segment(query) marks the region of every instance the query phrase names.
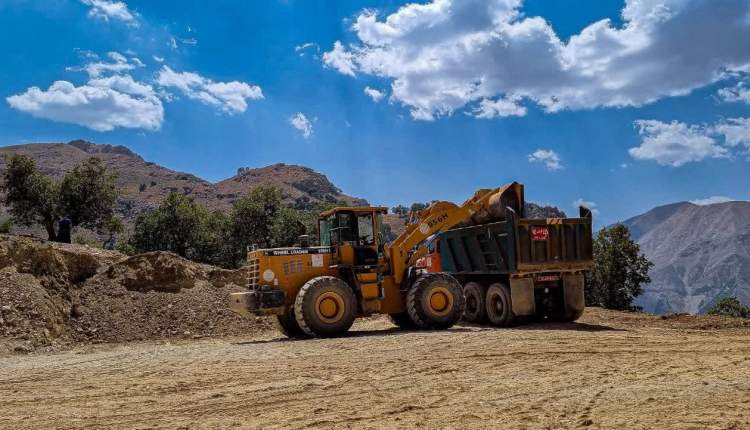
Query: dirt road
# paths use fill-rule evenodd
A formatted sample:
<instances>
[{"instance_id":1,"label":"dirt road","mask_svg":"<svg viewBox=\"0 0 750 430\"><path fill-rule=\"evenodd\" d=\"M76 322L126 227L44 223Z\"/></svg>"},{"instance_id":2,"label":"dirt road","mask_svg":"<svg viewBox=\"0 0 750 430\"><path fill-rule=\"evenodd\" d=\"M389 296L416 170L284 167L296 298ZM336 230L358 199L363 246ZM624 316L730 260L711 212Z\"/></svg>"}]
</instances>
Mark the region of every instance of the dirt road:
<instances>
[{"instance_id":1,"label":"dirt road","mask_svg":"<svg viewBox=\"0 0 750 430\"><path fill-rule=\"evenodd\" d=\"M0 427L5 428L350 428L696 428L750 429L750 329L701 319L663 319L589 309L579 324L533 325L509 330L464 326L441 332L397 332L383 319L358 322L351 337L327 340L287 341L270 331L245 339L211 339L165 343L142 343L89 347L58 354L0 357Z\"/></svg>"}]
</instances>

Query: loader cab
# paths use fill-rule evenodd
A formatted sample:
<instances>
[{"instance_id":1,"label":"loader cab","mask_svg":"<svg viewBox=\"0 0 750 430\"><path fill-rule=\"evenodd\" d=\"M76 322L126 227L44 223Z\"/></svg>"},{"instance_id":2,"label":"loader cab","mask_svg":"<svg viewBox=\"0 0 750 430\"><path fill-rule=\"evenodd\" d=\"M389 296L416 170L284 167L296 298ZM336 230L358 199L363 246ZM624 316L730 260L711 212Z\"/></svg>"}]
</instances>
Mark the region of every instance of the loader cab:
<instances>
[{"instance_id":1,"label":"loader cab","mask_svg":"<svg viewBox=\"0 0 750 430\"><path fill-rule=\"evenodd\" d=\"M387 208L381 207L339 207L322 213L319 219L319 231L320 245L334 247L338 256L340 264L355 266L364 266L377 265L379 257L382 253L385 238L382 230L383 220L383 215L387 212Z\"/></svg>"}]
</instances>

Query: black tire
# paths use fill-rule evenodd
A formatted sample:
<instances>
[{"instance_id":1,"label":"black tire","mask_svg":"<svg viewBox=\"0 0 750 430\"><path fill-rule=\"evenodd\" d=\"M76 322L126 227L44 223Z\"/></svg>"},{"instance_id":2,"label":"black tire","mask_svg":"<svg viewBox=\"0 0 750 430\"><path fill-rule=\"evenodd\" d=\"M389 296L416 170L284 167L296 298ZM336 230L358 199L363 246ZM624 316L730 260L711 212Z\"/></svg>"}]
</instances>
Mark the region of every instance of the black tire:
<instances>
[{"instance_id":1,"label":"black tire","mask_svg":"<svg viewBox=\"0 0 750 430\"><path fill-rule=\"evenodd\" d=\"M305 338L309 337L300 327L296 320L294 312L294 307L291 306L285 310L284 314L276 316L276 328L289 338Z\"/></svg>"},{"instance_id":2,"label":"black tire","mask_svg":"<svg viewBox=\"0 0 750 430\"><path fill-rule=\"evenodd\" d=\"M418 278L407 292L406 303L409 316L418 327L424 329L446 329L454 325L463 315L465 307L465 301L462 288L456 279L445 273L429 273Z\"/></svg>"},{"instance_id":3,"label":"black tire","mask_svg":"<svg viewBox=\"0 0 750 430\"><path fill-rule=\"evenodd\" d=\"M464 314L464 318L468 323L480 324L485 322L486 318L486 288L483 286L475 282L469 282L463 286L463 288L466 304Z\"/></svg>"},{"instance_id":4,"label":"black tire","mask_svg":"<svg viewBox=\"0 0 750 430\"><path fill-rule=\"evenodd\" d=\"M408 330L417 328L417 326L412 320L407 311L403 313L393 314L389 314L389 318L392 323L401 329Z\"/></svg>"},{"instance_id":5,"label":"black tire","mask_svg":"<svg viewBox=\"0 0 750 430\"><path fill-rule=\"evenodd\" d=\"M306 282L297 295L294 306L294 315L299 326L308 336L327 337L332 337L341 335L347 332L352 325L356 316L356 298L351 288L341 279L331 276L320 276Z\"/></svg>"},{"instance_id":6,"label":"black tire","mask_svg":"<svg viewBox=\"0 0 750 430\"><path fill-rule=\"evenodd\" d=\"M513 314L510 290L507 286L499 283L494 283L487 289L486 300L486 305L487 319L494 325L504 327L512 325L515 319L515 315Z\"/></svg>"}]
</instances>

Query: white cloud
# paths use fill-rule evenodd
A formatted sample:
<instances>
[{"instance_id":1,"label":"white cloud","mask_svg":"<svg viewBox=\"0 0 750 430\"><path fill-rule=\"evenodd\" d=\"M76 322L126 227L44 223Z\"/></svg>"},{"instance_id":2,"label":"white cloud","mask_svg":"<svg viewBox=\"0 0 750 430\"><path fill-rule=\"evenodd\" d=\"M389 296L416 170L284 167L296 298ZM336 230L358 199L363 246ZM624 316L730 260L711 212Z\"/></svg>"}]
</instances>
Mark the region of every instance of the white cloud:
<instances>
[{"instance_id":1,"label":"white cloud","mask_svg":"<svg viewBox=\"0 0 750 430\"><path fill-rule=\"evenodd\" d=\"M573 202L572 206L577 209L578 208L582 206L590 210L593 216L598 216L600 213L596 203L591 201L587 201L582 198L578 198Z\"/></svg>"},{"instance_id":2,"label":"white cloud","mask_svg":"<svg viewBox=\"0 0 750 430\"><path fill-rule=\"evenodd\" d=\"M724 137L725 143L727 146L734 147L742 145L748 150L750 151L750 118L732 118L723 121L713 127L711 131Z\"/></svg>"},{"instance_id":3,"label":"white cloud","mask_svg":"<svg viewBox=\"0 0 750 430\"><path fill-rule=\"evenodd\" d=\"M715 204L724 203L732 201L735 201L735 199L723 196L713 196L703 199L691 200L690 203L701 206L705 206Z\"/></svg>"},{"instance_id":4,"label":"white cloud","mask_svg":"<svg viewBox=\"0 0 750 430\"><path fill-rule=\"evenodd\" d=\"M537 149L536 151L528 155L529 162L534 163L543 163L549 171L554 171L559 170L563 168L559 155L555 151L551 150L541 149Z\"/></svg>"},{"instance_id":5,"label":"white cloud","mask_svg":"<svg viewBox=\"0 0 750 430\"><path fill-rule=\"evenodd\" d=\"M205 104L220 108L224 113L233 114L244 112L247 108L247 101L263 99L261 87L237 81L225 82L215 82L196 73L190 72L176 72L167 66L162 66L157 78L157 83L163 87L172 87L176 88L189 98L200 101Z\"/></svg>"},{"instance_id":6,"label":"white cloud","mask_svg":"<svg viewBox=\"0 0 750 430\"><path fill-rule=\"evenodd\" d=\"M364 90L364 93L371 98L374 102L378 103L379 102L385 97L385 93L384 92L377 89L366 86Z\"/></svg>"},{"instance_id":7,"label":"white cloud","mask_svg":"<svg viewBox=\"0 0 750 430\"><path fill-rule=\"evenodd\" d=\"M136 82L129 76L117 76L108 78L91 80L88 84L76 87L73 83L65 81L56 81L46 91L33 86L23 93L11 96L6 99L11 107L34 116L59 122L76 124L98 131L110 131L118 127L154 130L160 129L164 116L164 109L161 101L155 94L150 86Z\"/></svg>"},{"instance_id":8,"label":"white cloud","mask_svg":"<svg viewBox=\"0 0 750 430\"><path fill-rule=\"evenodd\" d=\"M304 57L306 53L306 51L311 50L312 50L316 53L315 58L317 58L317 54L320 52L320 48L318 44L316 43L308 42L303 44L295 46L295 51L300 57Z\"/></svg>"},{"instance_id":9,"label":"white cloud","mask_svg":"<svg viewBox=\"0 0 750 430\"><path fill-rule=\"evenodd\" d=\"M91 7L88 13L90 17L101 19L108 22L110 19L122 21L132 26L138 26L137 14L129 9L126 3L122 1L100 0L81 0L82 3Z\"/></svg>"},{"instance_id":10,"label":"white cloud","mask_svg":"<svg viewBox=\"0 0 750 430\"><path fill-rule=\"evenodd\" d=\"M312 136L313 132L313 128L312 124L304 114L299 112L289 118L289 122L293 127L301 132L304 139L307 139Z\"/></svg>"},{"instance_id":11,"label":"white cloud","mask_svg":"<svg viewBox=\"0 0 750 430\"><path fill-rule=\"evenodd\" d=\"M336 41L332 51L325 52L323 56L323 63L328 67L335 69L344 75L355 76L354 55L350 52L346 51L340 41Z\"/></svg>"},{"instance_id":12,"label":"white cloud","mask_svg":"<svg viewBox=\"0 0 750 430\"><path fill-rule=\"evenodd\" d=\"M522 98L518 96L509 96L493 100L486 98L481 100L479 106L473 111L473 115L478 118L492 119L498 117L504 117L515 116L522 117L527 114L527 108L518 104Z\"/></svg>"},{"instance_id":13,"label":"white cloud","mask_svg":"<svg viewBox=\"0 0 750 430\"><path fill-rule=\"evenodd\" d=\"M482 118L502 113L504 109L492 110L491 103L481 101L503 99L511 95L536 104L548 112L603 107L640 106L666 97L683 95L724 78L727 70L741 70L750 68L750 50L740 40L750 40L750 3L746 0L724 0L719 8L713 0L626 0L622 13L623 25L605 19L591 24L565 42L560 40L550 25L540 17L528 17L521 12L522 0L435 0L425 4L412 3L381 19L374 11L364 11L356 19L353 28L360 42L347 48L339 40L323 57L324 65L347 75L368 74L392 80L392 99L408 107L414 118L427 120L450 114L472 103L480 102L478 113Z\"/></svg>"},{"instance_id":14,"label":"white cloud","mask_svg":"<svg viewBox=\"0 0 750 430\"><path fill-rule=\"evenodd\" d=\"M139 67L144 67L144 64L137 58L133 57L130 61L123 55L117 52L110 52L106 55L110 58L111 62L106 62L100 61L88 63L80 67L68 67L67 70L72 71L84 71L92 78L98 77L106 73L121 73L135 69Z\"/></svg>"},{"instance_id":15,"label":"white cloud","mask_svg":"<svg viewBox=\"0 0 750 430\"><path fill-rule=\"evenodd\" d=\"M747 82L738 82L735 86L731 87L723 88L718 91L718 95L722 98L721 99L727 102L741 102L745 103L750 104L750 88Z\"/></svg>"},{"instance_id":16,"label":"white cloud","mask_svg":"<svg viewBox=\"0 0 750 430\"><path fill-rule=\"evenodd\" d=\"M151 57L155 60L153 61L155 61L159 63L162 63L166 60L162 57L158 56L155 55Z\"/></svg>"},{"instance_id":17,"label":"white cloud","mask_svg":"<svg viewBox=\"0 0 750 430\"><path fill-rule=\"evenodd\" d=\"M653 160L662 165L678 167L690 162L696 162L711 158L729 158L733 155L732 150L737 147L741 147L750 152L750 118L730 118L713 125L690 125L675 121L669 123L653 120L640 120L635 123L641 137L641 144L637 147L629 149L629 153L633 158L641 160Z\"/></svg>"}]
</instances>

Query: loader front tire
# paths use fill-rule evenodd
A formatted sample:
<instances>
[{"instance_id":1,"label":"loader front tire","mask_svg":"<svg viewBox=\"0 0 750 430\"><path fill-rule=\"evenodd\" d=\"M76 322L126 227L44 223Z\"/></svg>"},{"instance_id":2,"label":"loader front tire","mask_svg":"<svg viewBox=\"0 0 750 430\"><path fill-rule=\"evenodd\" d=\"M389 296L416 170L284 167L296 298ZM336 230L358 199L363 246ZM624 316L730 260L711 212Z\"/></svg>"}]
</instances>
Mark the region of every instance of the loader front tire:
<instances>
[{"instance_id":1,"label":"loader front tire","mask_svg":"<svg viewBox=\"0 0 750 430\"><path fill-rule=\"evenodd\" d=\"M485 303L486 297L486 288L483 286L475 282L468 282L463 287L466 303L466 307L464 313L464 318L468 323L481 324L486 320L486 307Z\"/></svg>"},{"instance_id":2,"label":"loader front tire","mask_svg":"<svg viewBox=\"0 0 750 430\"><path fill-rule=\"evenodd\" d=\"M279 331L280 331L286 336L290 338L306 338L310 336L302 330L296 320L294 312L294 307L292 305L286 309L284 313L276 316L276 325Z\"/></svg>"},{"instance_id":3,"label":"loader front tire","mask_svg":"<svg viewBox=\"0 0 750 430\"><path fill-rule=\"evenodd\" d=\"M515 319L512 309L511 295L510 290L507 286L500 283L494 283L488 288L486 296L486 308L488 320L494 325L502 327L506 327L512 325Z\"/></svg>"},{"instance_id":4,"label":"loader front tire","mask_svg":"<svg viewBox=\"0 0 750 430\"><path fill-rule=\"evenodd\" d=\"M408 290L406 300L407 310L411 320L421 329L447 329L454 325L464 313L465 301L462 288L456 279L445 273L430 273L419 277Z\"/></svg>"},{"instance_id":5,"label":"loader front tire","mask_svg":"<svg viewBox=\"0 0 750 430\"><path fill-rule=\"evenodd\" d=\"M341 335L347 332L352 325L356 315L356 298L351 288L341 279L331 276L321 276L309 280L302 287L297 295L294 306L294 312L296 320L299 326L307 335L317 337L332 337Z\"/></svg>"}]
</instances>

